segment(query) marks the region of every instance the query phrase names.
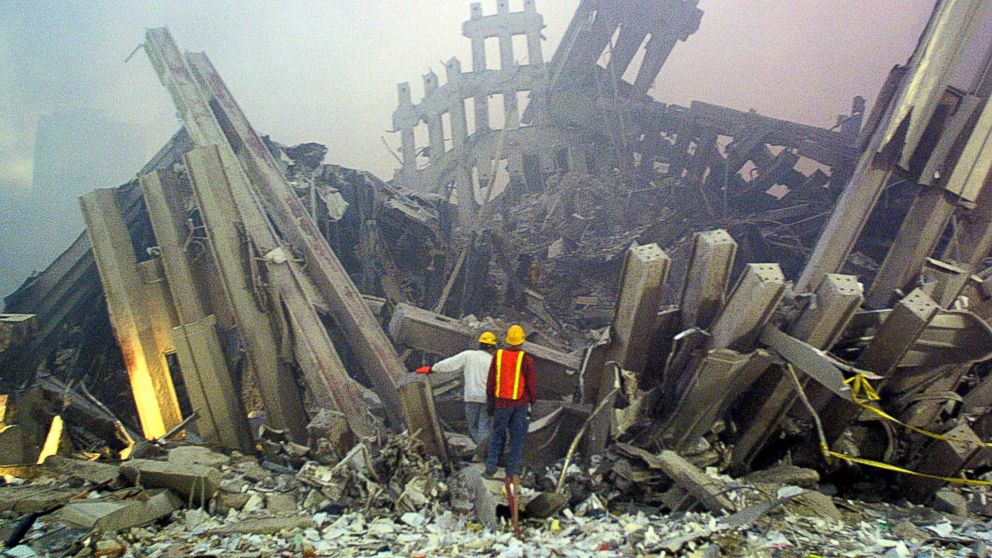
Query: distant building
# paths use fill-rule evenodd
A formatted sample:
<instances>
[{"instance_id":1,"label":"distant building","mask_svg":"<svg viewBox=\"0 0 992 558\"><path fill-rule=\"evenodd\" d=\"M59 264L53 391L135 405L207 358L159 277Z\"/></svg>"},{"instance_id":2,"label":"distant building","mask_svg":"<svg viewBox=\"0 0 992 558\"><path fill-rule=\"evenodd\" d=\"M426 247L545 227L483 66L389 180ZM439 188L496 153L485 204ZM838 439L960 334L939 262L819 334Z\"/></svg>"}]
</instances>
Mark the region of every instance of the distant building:
<instances>
[{"instance_id":1,"label":"distant building","mask_svg":"<svg viewBox=\"0 0 992 558\"><path fill-rule=\"evenodd\" d=\"M17 194L7 193L0 208L6 216L0 222L0 260L6 265L0 266L0 297L12 292L34 271L41 271L58 256L85 229L77 198L91 190L117 186L133 178L146 160L143 132L135 126L115 120L97 110L79 109L71 112L39 116L35 139L32 187L29 191Z\"/></svg>"}]
</instances>

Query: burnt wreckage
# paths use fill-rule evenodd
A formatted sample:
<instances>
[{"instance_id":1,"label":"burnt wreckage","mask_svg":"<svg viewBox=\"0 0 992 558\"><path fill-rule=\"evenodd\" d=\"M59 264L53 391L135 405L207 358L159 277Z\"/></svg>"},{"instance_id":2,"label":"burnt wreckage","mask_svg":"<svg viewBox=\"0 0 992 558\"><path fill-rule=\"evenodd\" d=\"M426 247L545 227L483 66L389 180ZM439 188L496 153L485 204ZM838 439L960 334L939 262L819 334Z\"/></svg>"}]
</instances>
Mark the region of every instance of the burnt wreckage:
<instances>
[{"instance_id":1,"label":"burnt wreckage","mask_svg":"<svg viewBox=\"0 0 992 558\"><path fill-rule=\"evenodd\" d=\"M702 465L742 473L783 459L829 472L866 460L916 471L894 477L911 500L926 501L950 479L989 468L992 419L990 248L992 243L992 52L977 30L991 8L982 1L939 2L910 60L893 69L870 113L860 96L830 130L698 101L686 107L662 103L647 94L671 52L696 31L704 14L692 0L582 1L556 52L546 61L541 46L543 19L532 0L516 13L502 0L492 15L475 3L462 31L472 44L472 70L449 59L443 84L433 71L424 76L424 97L415 104L409 83L400 84L392 125L401 145L393 180L322 163L327 150L316 144L284 147L255 131L204 53L182 53L165 29L150 29L143 48L177 108L183 127L128 185L95 191L80 200L88 231L51 265L6 298L0 325L0 364L5 413L0 445L19 449L12 463L35 463L55 416L65 425L64 445L125 458L141 439L155 440L184 428L211 446L251 451L259 422L302 444L315 417L337 426L334 449L340 455L382 429L407 430L450 467L451 435L464 421L455 376L407 374L420 364L471 346L480 331L518 321L533 333L524 347L536 360L542 390L526 451L531 466L548 465L577 447L584 458L619 454L661 469L680 486L642 498L679 510L688 498L724 510L719 497L681 473ZM499 41L499 62L485 58L488 40ZM525 36L526 53L513 51L515 36Z\"/></svg>"}]
</instances>

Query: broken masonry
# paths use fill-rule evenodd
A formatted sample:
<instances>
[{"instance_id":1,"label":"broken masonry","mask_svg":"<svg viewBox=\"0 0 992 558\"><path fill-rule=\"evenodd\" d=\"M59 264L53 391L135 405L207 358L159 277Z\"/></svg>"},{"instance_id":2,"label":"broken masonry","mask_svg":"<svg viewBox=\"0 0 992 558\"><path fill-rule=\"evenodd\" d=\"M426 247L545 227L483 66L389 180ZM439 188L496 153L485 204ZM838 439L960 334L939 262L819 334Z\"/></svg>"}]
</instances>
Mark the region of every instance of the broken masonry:
<instances>
[{"instance_id":1,"label":"broken masonry","mask_svg":"<svg viewBox=\"0 0 992 558\"><path fill-rule=\"evenodd\" d=\"M536 362L542 390L524 452L532 470L559 467L571 493L545 485L534 515L574 506L582 487L674 511L744 512L706 467L747 476L776 471L799 484L821 474L841 483L847 466L896 466L917 473L896 475L900 493L916 502L948 505L947 484L966 483L992 463L987 445L992 433L990 248L992 188L992 63L961 77L972 31L990 9L982 2L940 2L909 61L893 70L870 113L860 96L830 130L698 101L681 108L647 95L671 51L694 34L704 13L691 0L582 2L557 51L546 60L539 41L544 22L532 0L516 13L500 0L493 15L474 3L462 33L472 42L472 70L451 58L444 81L429 72L419 103L402 83L392 128L400 134L399 166L391 182L322 162L327 150L316 144L287 147L257 133L204 53L182 53L165 29L149 29L144 49L180 115L182 128L129 184L95 191L79 200L88 228L59 258L6 299L0 326L0 445L5 475L39 475L39 462L114 491L93 501L70 490L12 497L15 512L47 514L80 530L114 530L154 521L191 501L215 511L289 505L273 495L243 498L215 474L218 464L187 461L237 459L170 449L183 437L243 456L233 467L249 482L293 474L304 506L377 506L411 518L445 493L445 474L463 484L477 519L492 526L499 491L457 462L475 449L465 437L458 376L414 377L406 373L431 359L471 347L479 332L521 322L532 334L524 346ZM308 520L265 517L237 528L246 533L309 527ZM560 462L577 451L579 462L611 465L594 483ZM72 453L125 461L117 472L70 461ZM517 65L513 37L525 37L527 64ZM484 49L490 38L500 42L498 70Z\"/></svg>"}]
</instances>

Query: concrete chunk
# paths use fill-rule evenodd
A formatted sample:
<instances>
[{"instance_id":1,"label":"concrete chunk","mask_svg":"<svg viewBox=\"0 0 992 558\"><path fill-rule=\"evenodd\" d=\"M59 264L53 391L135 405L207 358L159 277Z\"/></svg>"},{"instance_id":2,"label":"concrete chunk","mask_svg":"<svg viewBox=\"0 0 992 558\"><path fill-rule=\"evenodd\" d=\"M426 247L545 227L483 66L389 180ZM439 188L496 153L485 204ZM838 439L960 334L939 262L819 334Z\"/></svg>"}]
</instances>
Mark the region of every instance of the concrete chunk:
<instances>
[{"instance_id":1,"label":"concrete chunk","mask_svg":"<svg viewBox=\"0 0 992 558\"><path fill-rule=\"evenodd\" d=\"M84 480L96 484L108 483L120 477L119 465L89 461L53 455L44 460L44 468L59 474Z\"/></svg>"},{"instance_id":2,"label":"concrete chunk","mask_svg":"<svg viewBox=\"0 0 992 558\"><path fill-rule=\"evenodd\" d=\"M298 510L296 499L291 494L279 493L270 493L265 496L265 508L271 513L277 515L286 515L295 514Z\"/></svg>"},{"instance_id":3,"label":"concrete chunk","mask_svg":"<svg viewBox=\"0 0 992 558\"><path fill-rule=\"evenodd\" d=\"M37 512L60 505L68 501L74 495L71 491L53 489L47 486L37 485L23 485L21 486L12 486L0 487L0 512L13 510L18 513L28 513Z\"/></svg>"},{"instance_id":4,"label":"concrete chunk","mask_svg":"<svg viewBox=\"0 0 992 558\"><path fill-rule=\"evenodd\" d=\"M36 462L39 449L35 444L31 443L29 433L23 425L15 424L0 428L0 465L22 465Z\"/></svg>"},{"instance_id":5,"label":"concrete chunk","mask_svg":"<svg viewBox=\"0 0 992 558\"><path fill-rule=\"evenodd\" d=\"M121 466L121 472L123 476L136 485L151 488L167 488L173 490L185 499L190 499L201 505L206 504L218 490L222 476L217 469L200 464L181 462L168 462L139 459L135 459Z\"/></svg>"},{"instance_id":6,"label":"concrete chunk","mask_svg":"<svg viewBox=\"0 0 992 558\"><path fill-rule=\"evenodd\" d=\"M17 344L29 339L38 329L38 321L35 315L31 314L14 314L0 313L0 353Z\"/></svg>"},{"instance_id":7,"label":"concrete chunk","mask_svg":"<svg viewBox=\"0 0 992 558\"><path fill-rule=\"evenodd\" d=\"M118 500L106 500L70 502L52 515L51 519L62 522L74 527L85 529L95 529L105 532L114 532L150 523L180 508L183 502L170 490L155 491L149 498L133 498Z\"/></svg>"},{"instance_id":8,"label":"concrete chunk","mask_svg":"<svg viewBox=\"0 0 992 558\"><path fill-rule=\"evenodd\" d=\"M755 483L781 484L798 486L806 488L813 488L820 482L820 475L816 470L787 464L779 464L767 469L756 471L743 477L742 480Z\"/></svg>"},{"instance_id":9,"label":"concrete chunk","mask_svg":"<svg viewBox=\"0 0 992 558\"><path fill-rule=\"evenodd\" d=\"M201 446L181 446L171 450L168 455L168 461L174 463L180 463L204 465L216 468L230 463L230 457L210 450L211 449Z\"/></svg>"}]
</instances>

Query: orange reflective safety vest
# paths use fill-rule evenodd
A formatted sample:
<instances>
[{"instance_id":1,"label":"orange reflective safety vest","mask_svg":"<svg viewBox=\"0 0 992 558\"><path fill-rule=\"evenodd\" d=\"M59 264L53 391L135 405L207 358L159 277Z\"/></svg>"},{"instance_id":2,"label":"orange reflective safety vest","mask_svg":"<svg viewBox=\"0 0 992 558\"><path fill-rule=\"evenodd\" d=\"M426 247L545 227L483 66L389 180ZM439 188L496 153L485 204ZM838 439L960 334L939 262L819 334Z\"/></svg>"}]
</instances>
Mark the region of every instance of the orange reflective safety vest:
<instances>
[{"instance_id":1,"label":"orange reflective safety vest","mask_svg":"<svg viewBox=\"0 0 992 558\"><path fill-rule=\"evenodd\" d=\"M525 390L525 381L522 371L522 366L524 355L524 351L506 351L501 349L496 352L495 387L495 396L501 399L518 400L523 397Z\"/></svg>"}]
</instances>

